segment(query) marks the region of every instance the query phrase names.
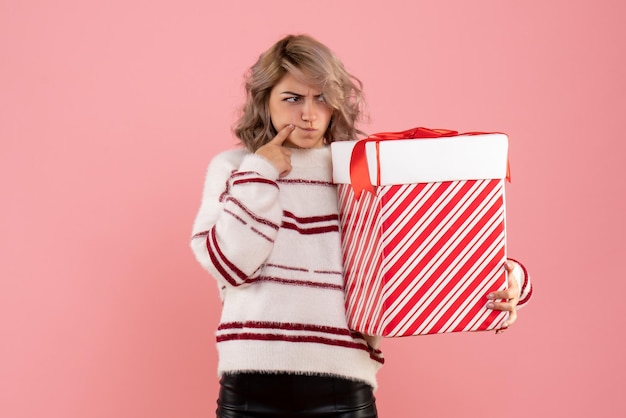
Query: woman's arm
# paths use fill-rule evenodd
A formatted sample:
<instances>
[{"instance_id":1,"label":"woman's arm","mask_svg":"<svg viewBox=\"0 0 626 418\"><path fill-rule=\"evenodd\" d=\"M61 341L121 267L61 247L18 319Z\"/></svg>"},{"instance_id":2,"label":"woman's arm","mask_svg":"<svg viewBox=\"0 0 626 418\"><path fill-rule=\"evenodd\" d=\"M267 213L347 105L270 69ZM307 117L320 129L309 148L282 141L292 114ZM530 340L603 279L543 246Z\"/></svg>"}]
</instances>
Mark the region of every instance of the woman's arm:
<instances>
[{"instance_id":1,"label":"woman's arm","mask_svg":"<svg viewBox=\"0 0 626 418\"><path fill-rule=\"evenodd\" d=\"M275 167L262 157L242 151L229 151L221 154L214 158L208 169L200 208L193 226L191 245L193 252L200 264L216 278L222 286L240 286L254 281L254 275L272 250L274 241L282 219L282 210L278 201L278 187L276 180L279 174Z\"/></svg>"}]
</instances>

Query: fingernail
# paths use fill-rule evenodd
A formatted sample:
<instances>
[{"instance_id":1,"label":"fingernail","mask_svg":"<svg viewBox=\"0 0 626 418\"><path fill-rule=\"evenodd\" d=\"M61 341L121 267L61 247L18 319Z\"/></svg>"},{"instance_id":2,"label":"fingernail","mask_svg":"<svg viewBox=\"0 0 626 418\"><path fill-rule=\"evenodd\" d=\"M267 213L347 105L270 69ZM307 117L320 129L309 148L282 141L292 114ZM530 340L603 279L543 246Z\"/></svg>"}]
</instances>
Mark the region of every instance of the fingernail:
<instances>
[{"instance_id":1,"label":"fingernail","mask_svg":"<svg viewBox=\"0 0 626 418\"><path fill-rule=\"evenodd\" d=\"M504 322L502 325L502 328L508 328L509 325L508 322Z\"/></svg>"},{"instance_id":2,"label":"fingernail","mask_svg":"<svg viewBox=\"0 0 626 418\"><path fill-rule=\"evenodd\" d=\"M495 294L493 293L491 293L486 296L488 300L489 299L493 299L495 298Z\"/></svg>"},{"instance_id":3,"label":"fingernail","mask_svg":"<svg viewBox=\"0 0 626 418\"><path fill-rule=\"evenodd\" d=\"M486 307L490 309L491 309L495 306L493 302L488 302L490 303L487 303Z\"/></svg>"},{"instance_id":4,"label":"fingernail","mask_svg":"<svg viewBox=\"0 0 626 418\"><path fill-rule=\"evenodd\" d=\"M288 126L290 129L294 129L295 127L295 125L291 124L288 125Z\"/></svg>"}]
</instances>

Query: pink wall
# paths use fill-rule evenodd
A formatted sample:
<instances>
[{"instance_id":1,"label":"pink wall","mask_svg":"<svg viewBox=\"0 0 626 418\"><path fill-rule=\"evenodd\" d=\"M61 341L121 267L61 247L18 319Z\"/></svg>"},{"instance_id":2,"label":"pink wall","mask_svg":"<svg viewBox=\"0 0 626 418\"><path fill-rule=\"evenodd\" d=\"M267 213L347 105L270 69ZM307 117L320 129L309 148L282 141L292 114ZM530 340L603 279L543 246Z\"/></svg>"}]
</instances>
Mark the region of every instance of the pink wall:
<instances>
[{"instance_id":1,"label":"pink wall","mask_svg":"<svg viewBox=\"0 0 626 418\"><path fill-rule=\"evenodd\" d=\"M217 390L214 333L220 307L213 280L195 263L187 244L199 200L205 167L213 154L234 144L229 129L241 99L241 75L263 49L286 33L306 32L329 44L365 85L372 120L362 127L369 131L398 130L420 125L461 130L501 130L510 134L513 181L508 187L509 253L525 261L534 276L536 295L531 305L521 312L518 324L504 335L484 334L435 336L384 341L387 363L380 374L379 405L381 417L624 417L623 380L626 371L622 299L626 291L624 276L624 143L620 125L626 113L625 6L618 0L504 2L496 0L419 2L399 1L283 1L113 0L102 2L75 0L1 0L0 5L0 311L0 417L9 418L212 417Z\"/></svg>"}]
</instances>

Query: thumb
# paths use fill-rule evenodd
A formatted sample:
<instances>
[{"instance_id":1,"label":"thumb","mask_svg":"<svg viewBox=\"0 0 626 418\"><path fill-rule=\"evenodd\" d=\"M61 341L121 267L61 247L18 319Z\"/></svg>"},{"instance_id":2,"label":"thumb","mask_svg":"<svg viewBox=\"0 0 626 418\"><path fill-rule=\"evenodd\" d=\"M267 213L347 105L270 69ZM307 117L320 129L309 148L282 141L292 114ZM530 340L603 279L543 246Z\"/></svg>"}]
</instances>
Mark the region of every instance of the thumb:
<instances>
[{"instance_id":1,"label":"thumb","mask_svg":"<svg viewBox=\"0 0 626 418\"><path fill-rule=\"evenodd\" d=\"M295 126L291 124L289 124L281 129L277 134L269 143L276 145L282 145L284 142L295 128Z\"/></svg>"}]
</instances>

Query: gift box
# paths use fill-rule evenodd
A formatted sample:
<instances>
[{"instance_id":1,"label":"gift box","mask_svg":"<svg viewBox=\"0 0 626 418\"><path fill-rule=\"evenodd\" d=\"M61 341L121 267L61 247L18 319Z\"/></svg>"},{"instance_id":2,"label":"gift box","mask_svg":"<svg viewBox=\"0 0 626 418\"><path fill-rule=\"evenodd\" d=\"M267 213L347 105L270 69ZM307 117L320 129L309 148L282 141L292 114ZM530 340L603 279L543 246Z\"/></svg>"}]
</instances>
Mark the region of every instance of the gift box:
<instances>
[{"instance_id":1,"label":"gift box","mask_svg":"<svg viewBox=\"0 0 626 418\"><path fill-rule=\"evenodd\" d=\"M470 133L460 134L455 131L417 128L408 131L376 134L359 141L332 142L333 181L338 184L347 313L350 328L368 334L388 337L497 329L509 313L486 309L486 295L492 291L506 289L507 274L503 264L506 259L505 212L504 184L508 174L508 137L501 133Z\"/></svg>"}]
</instances>

